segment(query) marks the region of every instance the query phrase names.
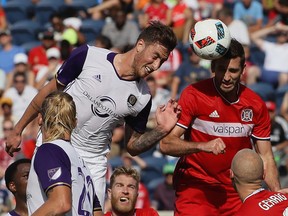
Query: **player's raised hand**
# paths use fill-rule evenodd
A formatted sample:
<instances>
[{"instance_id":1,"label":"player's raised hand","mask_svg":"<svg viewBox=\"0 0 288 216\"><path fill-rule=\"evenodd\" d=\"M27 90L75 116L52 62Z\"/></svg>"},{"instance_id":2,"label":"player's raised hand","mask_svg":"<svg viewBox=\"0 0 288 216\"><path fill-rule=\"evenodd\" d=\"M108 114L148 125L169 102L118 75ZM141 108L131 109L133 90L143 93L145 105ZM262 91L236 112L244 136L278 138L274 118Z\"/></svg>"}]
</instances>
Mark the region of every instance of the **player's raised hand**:
<instances>
[{"instance_id":1,"label":"player's raised hand","mask_svg":"<svg viewBox=\"0 0 288 216\"><path fill-rule=\"evenodd\" d=\"M16 152L20 151L21 148L19 147L21 142L21 134L17 133L14 128L8 135L6 139L6 149L5 149L8 154L12 157L14 152Z\"/></svg>"},{"instance_id":2,"label":"player's raised hand","mask_svg":"<svg viewBox=\"0 0 288 216\"><path fill-rule=\"evenodd\" d=\"M225 152L226 145L225 144L221 138L217 138L215 139L210 141L206 143L199 143L199 147L198 148L202 151L215 154L216 155L220 154L224 154Z\"/></svg>"},{"instance_id":3,"label":"player's raised hand","mask_svg":"<svg viewBox=\"0 0 288 216\"><path fill-rule=\"evenodd\" d=\"M165 133L167 133L171 131L176 124L179 118L181 112L181 108L178 104L176 100L170 99L166 105L159 106L156 111L156 117L157 127L158 127Z\"/></svg>"}]
</instances>

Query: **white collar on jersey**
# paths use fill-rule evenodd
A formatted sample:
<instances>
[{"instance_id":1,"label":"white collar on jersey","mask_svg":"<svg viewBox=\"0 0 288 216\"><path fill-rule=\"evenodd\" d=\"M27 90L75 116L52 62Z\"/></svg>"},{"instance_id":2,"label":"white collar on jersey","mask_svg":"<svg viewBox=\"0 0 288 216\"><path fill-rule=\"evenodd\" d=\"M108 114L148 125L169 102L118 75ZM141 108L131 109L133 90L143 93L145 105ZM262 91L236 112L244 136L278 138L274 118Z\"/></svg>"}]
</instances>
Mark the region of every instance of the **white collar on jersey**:
<instances>
[{"instance_id":1,"label":"white collar on jersey","mask_svg":"<svg viewBox=\"0 0 288 216\"><path fill-rule=\"evenodd\" d=\"M263 188L260 188L256 190L247 196L243 201L243 204L246 200L247 199L252 196L266 189Z\"/></svg>"}]
</instances>

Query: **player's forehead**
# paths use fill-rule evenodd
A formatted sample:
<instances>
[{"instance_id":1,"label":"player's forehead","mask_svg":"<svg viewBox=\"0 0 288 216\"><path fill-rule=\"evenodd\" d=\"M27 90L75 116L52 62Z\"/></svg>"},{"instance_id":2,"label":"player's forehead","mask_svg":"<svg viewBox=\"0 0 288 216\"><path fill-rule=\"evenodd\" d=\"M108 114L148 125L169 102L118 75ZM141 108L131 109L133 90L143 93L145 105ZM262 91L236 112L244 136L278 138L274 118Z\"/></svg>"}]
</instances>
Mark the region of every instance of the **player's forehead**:
<instances>
[{"instance_id":1,"label":"player's forehead","mask_svg":"<svg viewBox=\"0 0 288 216\"><path fill-rule=\"evenodd\" d=\"M162 59L168 59L168 58L170 54L170 52L168 50L165 46L161 44L156 42L157 43L148 43L147 46L147 50L153 55L157 55Z\"/></svg>"},{"instance_id":2,"label":"player's forehead","mask_svg":"<svg viewBox=\"0 0 288 216\"><path fill-rule=\"evenodd\" d=\"M137 184L137 182L133 177L123 174L119 175L115 178L115 180L114 185L119 184L127 185L131 185L131 184L136 186Z\"/></svg>"}]
</instances>

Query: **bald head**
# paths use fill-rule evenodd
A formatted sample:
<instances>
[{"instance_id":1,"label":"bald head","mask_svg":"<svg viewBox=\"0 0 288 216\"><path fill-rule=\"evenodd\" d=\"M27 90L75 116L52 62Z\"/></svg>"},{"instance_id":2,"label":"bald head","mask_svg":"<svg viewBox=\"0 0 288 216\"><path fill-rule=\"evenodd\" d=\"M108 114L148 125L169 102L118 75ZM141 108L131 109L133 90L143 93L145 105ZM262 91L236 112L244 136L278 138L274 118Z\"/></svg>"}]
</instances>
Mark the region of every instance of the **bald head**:
<instances>
[{"instance_id":1,"label":"bald head","mask_svg":"<svg viewBox=\"0 0 288 216\"><path fill-rule=\"evenodd\" d=\"M264 168L263 162L260 156L254 151L250 149L242 149L235 155L232 161L231 168L234 174L234 178L236 178L239 183L247 184L248 183L254 183L257 181L261 181L263 180Z\"/></svg>"}]
</instances>

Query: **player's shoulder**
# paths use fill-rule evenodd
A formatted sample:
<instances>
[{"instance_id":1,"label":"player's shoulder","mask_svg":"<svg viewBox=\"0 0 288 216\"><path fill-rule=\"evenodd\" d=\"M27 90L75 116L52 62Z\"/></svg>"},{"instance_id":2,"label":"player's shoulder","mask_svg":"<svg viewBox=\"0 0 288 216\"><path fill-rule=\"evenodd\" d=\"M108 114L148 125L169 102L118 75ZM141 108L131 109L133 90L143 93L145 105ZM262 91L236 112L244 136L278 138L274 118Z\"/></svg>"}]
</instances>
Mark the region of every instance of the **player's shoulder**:
<instances>
[{"instance_id":1,"label":"player's shoulder","mask_svg":"<svg viewBox=\"0 0 288 216\"><path fill-rule=\"evenodd\" d=\"M84 45L82 46L87 46L87 49L92 52L95 53L99 53L104 54L111 53L112 51L108 49L98 47L90 45L86 44L88 45Z\"/></svg>"},{"instance_id":2,"label":"player's shoulder","mask_svg":"<svg viewBox=\"0 0 288 216\"><path fill-rule=\"evenodd\" d=\"M243 98L247 98L249 101L254 100L252 101L257 101L263 103L264 103L263 99L258 94L248 87L243 84L240 83L240 97Z\"/></svg>"}]
</instances>

